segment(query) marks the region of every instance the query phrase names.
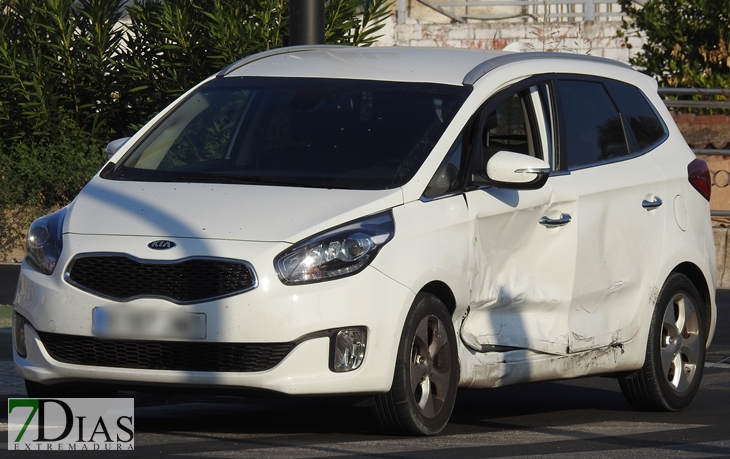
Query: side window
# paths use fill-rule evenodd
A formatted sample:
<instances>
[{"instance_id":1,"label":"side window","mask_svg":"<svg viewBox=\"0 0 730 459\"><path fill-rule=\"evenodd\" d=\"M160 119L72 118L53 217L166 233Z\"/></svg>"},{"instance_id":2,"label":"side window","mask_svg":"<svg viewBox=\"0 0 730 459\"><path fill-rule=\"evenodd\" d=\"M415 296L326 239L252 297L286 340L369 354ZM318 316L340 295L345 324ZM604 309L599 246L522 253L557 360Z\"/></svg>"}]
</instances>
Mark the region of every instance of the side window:
<instances>
[{"instance_id":1,"label":"side window","mask_svg":"<svg viewBox=\"0 0 730 459\"><path fill-rule=\"evenodd\" d=\"M534 155L534 147L528 134L528 126L526 112L526 107L520 94L514 94L497 106L495 110L488 115L487 121L487 125L484 131L485 149L492 149L496 151L505 150L521 153Z\"/></svg>"},{"instance_id":2,"label":"side window","mask_svg":"<svg viewBox=\"0 0 730 459\"><path fill-rule=\"evenodd\" d=\"M632 153L638 153L647 150L661 142L666 136L665 126L643 93L637 88L626 83L612 80L608 80L606 84L622 116L625 125L629 127L627 135L634 135L630 142Z\"/></svg>"},{"instance_id":3,"label":"side window","mask_svg":"<svg viewBox=\"0 0 730 459\"><path fill-rule=\"evenodd\" d=\"M507 151L524 154L546 160L553 165L553 142L549 95L546 84L539 84L522 89L510 94L495 105L490 104L482 115L481 124L481 129L474 146L473 172L482 172L490 158L499 151Z\"/></svg>"},{"instance_id":4,"label":"side window","mask_svg":"<svg viewBox=\"0 0 730 459\"><path fill-rule=\"evenodd\" d=\"M487 162L491 156L500 151L508 151L528 155L547 160L552 167L555 163L554 158L553 122L549 87L546 82L515 91L509 89L492 99L481 112L477 112L454 143L424 191L423 196L427 198L433 198L461 190L466 174L484 174Z\"/></svg>"},{"instance_id":5,"label":"side window","mask_svg":"<svg viewBox=\"0 0 730 459\"><path fill-rule=\"evenodd\" d=\"M562 131L564 135L562 143L566 151L568 168L578 167L628 155L629 151L621 118L606 90L600 82L559 80L556 84L561 110Z\"/></svg>"}]
</instances>

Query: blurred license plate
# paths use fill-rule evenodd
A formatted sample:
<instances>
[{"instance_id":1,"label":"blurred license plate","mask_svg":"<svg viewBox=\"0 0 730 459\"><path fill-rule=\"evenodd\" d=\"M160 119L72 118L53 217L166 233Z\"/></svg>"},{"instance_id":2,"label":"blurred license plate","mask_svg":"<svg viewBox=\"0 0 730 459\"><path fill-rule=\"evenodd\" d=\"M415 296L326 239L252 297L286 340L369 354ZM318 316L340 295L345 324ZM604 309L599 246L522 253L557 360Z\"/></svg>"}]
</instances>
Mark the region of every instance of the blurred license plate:
<instances>
[{"instance_id":1,"label":"blurred license plate","mask_svg":"<svg viewBox=\"0 0 730 459\"><path fill-rule=\"evenodd\" d=\"M119 308L97 307L92 310L92 331L94 335L106 337L127 338L174 338L203 339L206 335L206 317L204 313L192 313L177 311L140 310L128 308Z\"/></svg>"}]
</instances>

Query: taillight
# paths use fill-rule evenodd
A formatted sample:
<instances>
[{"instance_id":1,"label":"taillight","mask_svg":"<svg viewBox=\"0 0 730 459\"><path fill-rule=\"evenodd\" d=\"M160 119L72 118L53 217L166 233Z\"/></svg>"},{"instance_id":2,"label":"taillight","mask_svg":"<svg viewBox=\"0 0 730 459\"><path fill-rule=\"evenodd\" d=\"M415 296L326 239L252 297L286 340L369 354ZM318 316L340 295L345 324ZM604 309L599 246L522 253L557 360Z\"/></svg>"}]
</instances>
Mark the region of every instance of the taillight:
<instances>
[{"instance_id":1,"label":"taillight","mask_svg":"<svg viewBox=\"0 0 730 459\"><path fill-rule=\"evenodd\" d=\"M711 185L712 185L710 172L706 162L701 159L694 159L688 166L688 179L691 185L708 201L710 201L711 191Z\"/></svg>"}]
</instances>

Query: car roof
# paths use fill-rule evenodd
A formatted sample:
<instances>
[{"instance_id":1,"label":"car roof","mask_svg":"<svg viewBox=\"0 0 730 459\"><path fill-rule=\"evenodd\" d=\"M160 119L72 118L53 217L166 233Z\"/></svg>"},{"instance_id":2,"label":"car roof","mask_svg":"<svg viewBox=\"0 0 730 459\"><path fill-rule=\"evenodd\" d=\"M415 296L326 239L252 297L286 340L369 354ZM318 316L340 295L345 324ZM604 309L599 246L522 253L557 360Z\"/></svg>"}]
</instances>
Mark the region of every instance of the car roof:
<instances>
[{"instance_id":1,"label":"car roof","mask_svg":"<svg viewBox=\"0 0 730 459\"><path fill-rule=\"evenodd\" d=\"M358 79L408 82L421 82L457 85L472 84L492 69L511 62L535 59L547 59L560 60L567 59L599 62L629 68L625 64L602 58L564 53L520 53L463 49L411 47L372 48L345 46L315 45L281 48L256 54L240 60L220 72L219 77L259 76Z\"/></svg>"}]
</instances>

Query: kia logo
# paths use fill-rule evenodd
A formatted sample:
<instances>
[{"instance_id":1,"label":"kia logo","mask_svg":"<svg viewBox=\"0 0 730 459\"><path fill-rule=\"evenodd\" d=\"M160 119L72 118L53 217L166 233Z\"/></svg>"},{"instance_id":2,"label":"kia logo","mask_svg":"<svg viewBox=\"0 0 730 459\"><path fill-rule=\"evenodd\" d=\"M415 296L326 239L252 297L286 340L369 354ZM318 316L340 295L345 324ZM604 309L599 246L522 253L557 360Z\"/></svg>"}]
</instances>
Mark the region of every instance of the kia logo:
<instances>
[{"instance_id":1,"label":"kia logo","mask_svg":"<svg viewBox=\"0 0 730 459\"><path fill-rule=\"evenodd\" d=\"M156 250L162 250L174 248L177 245L173 242L168 240L155 240L157 241L150 242L148 245L149 248Z\"/></svg>"}]
</instances>

